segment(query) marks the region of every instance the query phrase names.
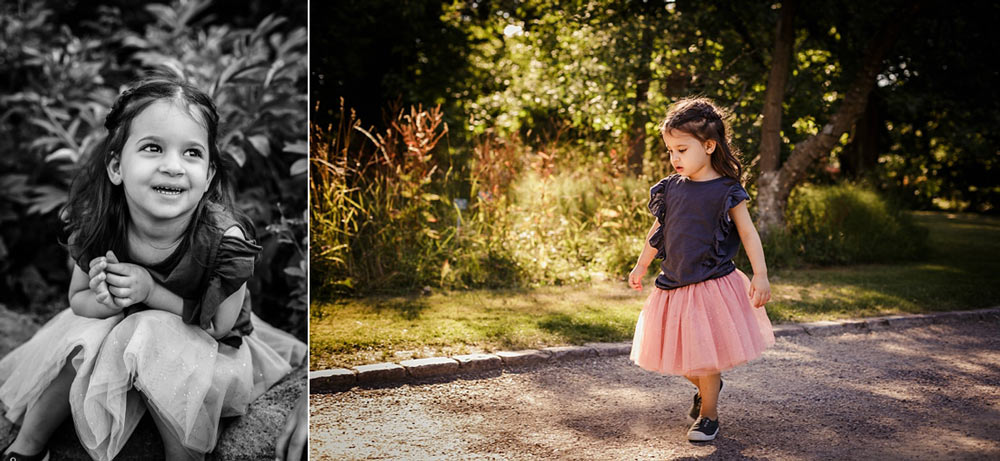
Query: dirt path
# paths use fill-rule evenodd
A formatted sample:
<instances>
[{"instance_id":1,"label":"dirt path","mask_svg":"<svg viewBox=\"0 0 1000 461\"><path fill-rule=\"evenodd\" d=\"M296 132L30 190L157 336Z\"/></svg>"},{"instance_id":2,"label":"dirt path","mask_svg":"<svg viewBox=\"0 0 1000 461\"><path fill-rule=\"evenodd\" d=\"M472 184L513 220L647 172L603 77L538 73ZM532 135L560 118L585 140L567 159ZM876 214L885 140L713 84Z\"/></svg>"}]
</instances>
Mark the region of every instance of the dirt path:
<instances>
[{"instance_id":1,"label":"dirt path","mask_svg":"<svg viewBox=\"0 0 1000 461\"><path fill-rule=\"evenodd\" d=\"M499 372L459 378L311 396L311 459L674 459L678 458L829 459L1000 459L1000 320L942 324L892 331L822 337L804 335L782 338L760 359L723 374L727 385L720 404L721 434L715 442L691 443L684 437L690 422L686 414L694 388L684 378L659 376L632 365L625 356L584 360L509 373Z\"/></svg>"}]
</instances>

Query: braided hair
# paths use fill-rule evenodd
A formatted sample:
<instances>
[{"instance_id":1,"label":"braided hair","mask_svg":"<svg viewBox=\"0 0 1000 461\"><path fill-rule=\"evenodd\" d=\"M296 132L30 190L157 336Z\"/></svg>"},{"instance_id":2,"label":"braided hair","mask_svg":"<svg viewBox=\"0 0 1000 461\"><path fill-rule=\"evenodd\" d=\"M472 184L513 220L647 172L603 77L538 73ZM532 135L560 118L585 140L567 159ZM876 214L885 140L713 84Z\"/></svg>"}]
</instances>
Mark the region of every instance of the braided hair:
<instances>
[{"instance_id":1,"label":"braided hair","mask_svg":"<svg viewBox=\"0 0 1000 461\"><path fill-rule=\"evenodd\" d=\"M87 161L74 178L67 204L61 214L69 235L68 248L79 266L86 267L91 259L111 250L120 256L127 255L127 231L130 217L123 186L114 186L107 174L108 165L115 159L119 159L130 134L132 121L154 102L166 100L186 109L191 118L206 128L208 160L215 173L206 192L199 202L190 222L182 245L189 245L194 233L190 231L206 216L205 210L208 203L217 203L231 213L251 234L253 229L246 217L235 208L231 173L233 160L222 155L218 147L219 114L215 105L209 96L191 84L171 77L152 76L133 83L119 95L105 118L106 137L88 155Z\"/></svg>"},{"instance_id":2,"label":"braided hair","mask_svg":"<svg viewBox=\"0 0 1000 461\"><path fill-rule=\"evenodd\" d=\"M730 142L730 134L725 121L726 113L709 99L700 97L683 98L671 105L665 118L659 123L658 128L661 134L665 134L673 130L678 130L693 136L703 143L709 140L715 141L717 147L711 156L711 164L713 169L722 175L741 181L743 170L739 159L740 153Z\"/></svg>"}]
</instances>

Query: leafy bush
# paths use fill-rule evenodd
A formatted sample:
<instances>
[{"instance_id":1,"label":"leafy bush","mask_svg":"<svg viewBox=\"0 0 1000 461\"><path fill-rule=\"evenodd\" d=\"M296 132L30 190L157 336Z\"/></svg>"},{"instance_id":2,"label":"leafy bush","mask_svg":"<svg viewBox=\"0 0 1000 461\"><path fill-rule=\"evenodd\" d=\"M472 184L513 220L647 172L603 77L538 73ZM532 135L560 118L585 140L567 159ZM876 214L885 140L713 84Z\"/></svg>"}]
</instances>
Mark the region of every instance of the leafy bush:
<instances>
[{"instance_id":1,"label":"leafy bush","mask_svg":"<svg viewBox=\"0 0 1000 461\"><path fill-rule=\"evenodd\" d=\"M786 215L788 227L787 242L803 261L818 264L844 264L886 262L917 259L924 254L927 248L927 230L916 225L906 211L892 204L868 187L849 183L830 186L803 185L796 189L790 197ZM781 245L776 242L770 246L779 255L782 251Z\"/></svg>"},{"instance_id":2,"label":"leafy bush","mask_svg":"<svg viewBox=\"0 0 1000 461\"><path fill-rule=\"evenodd\" d=\"M241 167L236 173L238 204L255 222L264 252L253 286L255 309L264 318L303 337L307 301L305 183L307 146L303 134L306 123L306 31L272 15L262 19L254 29L235 28L203 14L211 3L207 0L188 0L167 5L151 4L145 7L153 21L140 31L125 27L120 9L109 5L97 8L100 19L87 24L82 33L46 20L53 14L42 2L31 2L22 10L0 14L0 33L5 44L0 59L11 69L4 74L5 92L0 98L0 122L6 135L0 145L9 154L2 161L0 208L0 277L2 298L38 311L64 306L69 274L66 253L54 244L60 239L58 210L66 203L71 179L105 134L103 120L122 86L152 68L166 69L200 87L215 99L223 123L220 129L220 149ZM13 222L28 222L32 232L21 231Z\"/></svg>"},{"instance_id":3,"label":"leafy bush","mask_svg":"<svg viewBox=\"0 0 1000 461\"><path fill-rule=\"evenodd\" d=\"M389 128L377 134L364 129L351 113L342 108L339 126L326 129L314 126L311 222L313 294L319 296L420 289L425 286L450 288L493 287L572 283L626 274L642 246L642 238L652 219L645 210L647 180L625 177L623 159L610 155L580 164L578 153L547 142L540 149L525 145L516 136L501 138L488 134L475 138L470 153L435 147L445 132L441 111L413 107L386 123Z\"/></svg>"}]
</instances>

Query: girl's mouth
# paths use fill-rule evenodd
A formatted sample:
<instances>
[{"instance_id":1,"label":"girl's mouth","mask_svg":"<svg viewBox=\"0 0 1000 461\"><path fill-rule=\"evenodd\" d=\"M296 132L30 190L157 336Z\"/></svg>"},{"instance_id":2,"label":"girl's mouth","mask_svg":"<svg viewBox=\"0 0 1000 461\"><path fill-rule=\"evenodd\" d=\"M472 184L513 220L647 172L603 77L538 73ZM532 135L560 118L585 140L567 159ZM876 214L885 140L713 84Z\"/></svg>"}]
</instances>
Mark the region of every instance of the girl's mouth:
<instances>
[{"instance_id":1,"label":"girl's mouth","mask_svg":"<svg viewBox=\"0 0 1000 461\"><path fill-rule=\"evenodd\" d=\"M170 186L153 186L153 189L160 194L170 196L178 195L185 191L184 189L176 187Z\"/></svg>"}]
</instances>

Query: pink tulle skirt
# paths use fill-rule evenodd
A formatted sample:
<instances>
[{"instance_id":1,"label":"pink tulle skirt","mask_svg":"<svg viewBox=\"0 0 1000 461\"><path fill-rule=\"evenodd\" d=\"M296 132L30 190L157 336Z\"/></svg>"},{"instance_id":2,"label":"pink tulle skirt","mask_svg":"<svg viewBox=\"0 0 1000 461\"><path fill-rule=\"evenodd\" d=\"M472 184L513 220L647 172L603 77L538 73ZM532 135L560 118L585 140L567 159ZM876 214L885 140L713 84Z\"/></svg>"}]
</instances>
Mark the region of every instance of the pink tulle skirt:
<instances>
[{"instance_id":1,"label":"pink tulle skirt","mask_svg":"<svg viewBox=\"0 0 1000 461\"><path fill-rule=\"evenodd\" d=\"M654 287L637 321L630 359L642 368L664 374L695 376L711 375L734 367L760 356L764 350L775 343L772 327L764 308L753 308L748 294L750 283L746 275L737 269L726 276L670 290L664 290Z\"/></svg>"}]
</instances>

